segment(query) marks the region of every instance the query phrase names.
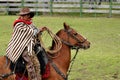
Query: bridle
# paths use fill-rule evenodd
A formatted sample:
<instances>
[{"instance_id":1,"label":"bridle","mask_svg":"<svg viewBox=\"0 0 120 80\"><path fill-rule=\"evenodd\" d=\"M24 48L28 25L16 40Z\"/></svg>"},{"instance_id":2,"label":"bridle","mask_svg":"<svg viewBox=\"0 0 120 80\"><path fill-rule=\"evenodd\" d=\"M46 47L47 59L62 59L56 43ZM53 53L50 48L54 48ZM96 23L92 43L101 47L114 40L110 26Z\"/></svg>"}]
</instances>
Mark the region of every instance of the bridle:
<instances>
[{"instance_id":1,"label":"bridle","mask_svg":"<svg viewBox=\"0 0 120 80\"><path fill-rule=\"evenodd\" d=\"M76 50L76 52L72 59L71 58L70 66L67 73L65 80L68 80L68 77L70 73L74 62L77 55L78 51L80 48L79 46L72 45L69 41L69 37L71 37L77 41L78 43L82 44L88 40L86 39L85 39L82 41L79 40L77 36L76 38L77 33L76 35L72 34L71 33L72 29L68 29L70 30L65 30L63 31L67 32L68 36L68 41L62 40L63 43L71 47L71 48Z\"/></svg>"},{"instance_id":2,"label":"bridle","mask_svg":"<svg viewBox=\"0 0 120 80\"><path fill-rule=\"evenodd\" d=\"M83 43L87 41L87 39L85 39L82 41L79 40L78 37L74 36L76 35L71 34L72 29L68 29L70 30L63 30L67 33L68 37L68 41L61 39L62 43L63 43L71 48L76 50L76 52L72 59L71 60L70 66L68 71L67 74L68 75L63 74L52 60L50 60L51 65L52 65L55 70L64 80L68 80L68 77L70 73L75 59L77 55L78 51L80 48L79 46L72 45L69 41L70 36L71 37L74 38L77 42L82 44Z\"/></svg>"},{"instance_id":3,"label":"bridle","mask_svg":"<svg viewBox=\"0 0 120 80\"><path fill-rule=\"evenodd\" d=\"M81 48L78 46L72 45L69 41L69 37L71 37L77 41L78 43L82 44L88 40L86 39L85 39L82 41L79 40L77 36L76 38L77 33L76 35L72 34L71 33L72 29L68 29L70 30L64 30L68 35L68 41L61 39L62 42L67 45L73 49Z\"/></svg>"}]
</instances>

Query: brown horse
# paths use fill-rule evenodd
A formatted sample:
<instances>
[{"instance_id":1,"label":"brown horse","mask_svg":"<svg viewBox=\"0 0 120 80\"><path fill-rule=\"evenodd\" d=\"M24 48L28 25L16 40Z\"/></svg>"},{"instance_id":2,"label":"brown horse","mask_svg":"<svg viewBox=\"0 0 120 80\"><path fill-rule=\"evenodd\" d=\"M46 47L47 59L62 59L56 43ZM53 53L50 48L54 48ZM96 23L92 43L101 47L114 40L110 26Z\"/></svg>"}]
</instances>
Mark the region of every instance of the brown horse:
<instances>
[{"instance_id":1,"label":"brown horse","mask_svg":"<svg viewBox=\"0 0 120 80\"><path fill-rule=\"evenodd\" d=\"M50 76L47 78L42 80L67 80L67 72L70 64L71 58L71 48L73 48L80 49L80 48L84 49L88 49L90 46L90 42L78 33L73 29L69 27L70 26L64 23L64 29L59 30L56 35L60 38L62 42L62 46L61 48L57 53L51 54L48 53L50 65ZM0 63L2 66L6 64L5 62L6 60L5 61L4 56L1 60L3 61L2 64ZM52 49L54 50L56 46L56 44L54 44L54 41L51 48ZM6 73L9 72L9 68L7 72L6 70ZM8 68L5 68L2 70L6 69Z\"/></svg>"},{"instance_id":2,"label":"brown horse","mask_svg":"<svg viewBox=\"0 0 120 80\"><path fill-rule=\"evenodd\" d=\"M16 80L14 79L15 77L15 76L11 71L9 68L10 64L10 60L9 60L4 56L0 56L0 80Z\"/></svg>"},{"instance_id":3,"label":"brown horse","mask_svg":"<svg viewBox=\"0 0 120 80\"><path fill-rule=\"evenodd\" d=\"M81 48L86 49L90 47L90 42L78 33L73 29L69 27L69 24L68 26L65 22L64 25L64 29L62 29L59 31L58 31L56 35L61 39L62 43L62 47L59 52L58 52L55 54L49 55L53 57L52 59L51 57L50 68L50 76L46 79L44 80L67 80L67 72L70 64L71 58L71 50L70 52L71 48L77 47L75 48ZM53 50L55 48L55 44L53 44L52 47ZM55 57L56 56L58 57Z\"/></svg>"}]
</instances>

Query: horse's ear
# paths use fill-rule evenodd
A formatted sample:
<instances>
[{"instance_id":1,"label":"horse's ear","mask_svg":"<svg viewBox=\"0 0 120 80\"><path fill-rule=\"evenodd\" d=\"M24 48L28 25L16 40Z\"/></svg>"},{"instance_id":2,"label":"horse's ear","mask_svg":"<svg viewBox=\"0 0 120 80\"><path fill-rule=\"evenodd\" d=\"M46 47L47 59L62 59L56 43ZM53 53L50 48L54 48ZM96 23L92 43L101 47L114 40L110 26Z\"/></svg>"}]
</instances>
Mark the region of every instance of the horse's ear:
<instances>
[{"instance_id":1,"label":"horse's ear","mask_svg":"<svg viewBox=\"0 0 120 80\"><path fill-rule=\"evenodd\" d=\"M63 26L64 24L64 29L69 29L70 28L69 25L67 25L64 21Z\"/></svg>"}]
</instances>

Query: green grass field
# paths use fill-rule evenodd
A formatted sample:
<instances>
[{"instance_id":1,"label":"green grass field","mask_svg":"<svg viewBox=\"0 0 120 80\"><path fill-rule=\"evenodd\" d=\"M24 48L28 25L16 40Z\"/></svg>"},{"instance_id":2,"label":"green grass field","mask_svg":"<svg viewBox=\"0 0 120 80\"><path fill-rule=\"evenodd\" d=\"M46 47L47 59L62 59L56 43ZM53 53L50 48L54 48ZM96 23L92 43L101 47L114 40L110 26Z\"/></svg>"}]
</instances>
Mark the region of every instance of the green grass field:
<instances>
[{"instance_id":1,"label":"green grass field","mask_svg":"<svg viewBox=\"0 0 120 80\"><path fill-rule=\"evenodd\" d=\"M69 76L69 80L120 80L120 18L84 18L63 16L58 17L42 16L38 16L33 19L33 20L37 27L45 26L49 27L55 34L59 29L63 28L63 22L65 22L68 24L78 32L86 37L91 43L91 48L87 50L79 50L79 54L78 54L73 66L72 70ZM13 21L18 17L16 16L0 16L0 55L4 55L5 54L5 50L10 39L12 32L12 27ZM72 55L74 55L75 51L72 51Z\"/></svg>"}]
</instances>

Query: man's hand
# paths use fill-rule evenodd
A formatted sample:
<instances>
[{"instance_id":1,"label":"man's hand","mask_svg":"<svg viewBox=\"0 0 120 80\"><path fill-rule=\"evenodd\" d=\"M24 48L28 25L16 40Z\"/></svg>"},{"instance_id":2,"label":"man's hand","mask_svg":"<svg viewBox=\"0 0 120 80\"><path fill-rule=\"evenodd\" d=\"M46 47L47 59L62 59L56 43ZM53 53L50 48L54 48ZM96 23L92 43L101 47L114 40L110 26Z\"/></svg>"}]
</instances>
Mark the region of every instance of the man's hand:
<instances>
[{"instance_id":1,"label":"man's hand","mask_svg":"<svg viewBox=\"0 0 120 80\"><path fill-rule=\"evenodd\" d=\"M46 30L48 30L48 28L46 27L42 27L41 29L40 27L40 32L42 32Z\"/></svg>"}]
</instances>

